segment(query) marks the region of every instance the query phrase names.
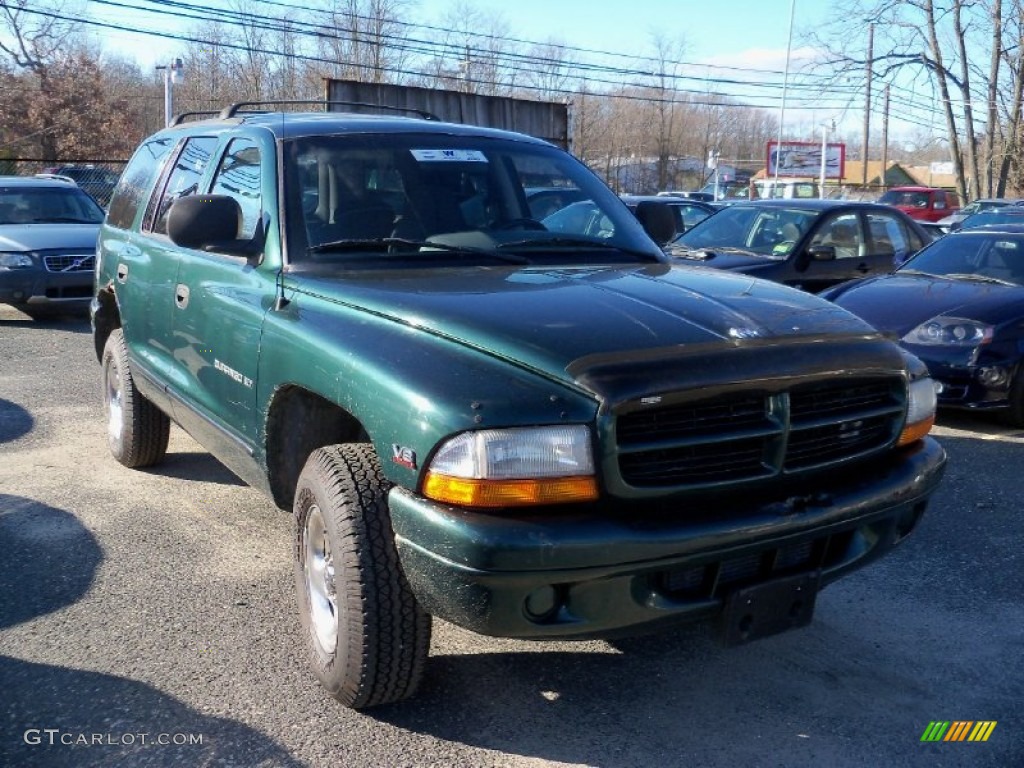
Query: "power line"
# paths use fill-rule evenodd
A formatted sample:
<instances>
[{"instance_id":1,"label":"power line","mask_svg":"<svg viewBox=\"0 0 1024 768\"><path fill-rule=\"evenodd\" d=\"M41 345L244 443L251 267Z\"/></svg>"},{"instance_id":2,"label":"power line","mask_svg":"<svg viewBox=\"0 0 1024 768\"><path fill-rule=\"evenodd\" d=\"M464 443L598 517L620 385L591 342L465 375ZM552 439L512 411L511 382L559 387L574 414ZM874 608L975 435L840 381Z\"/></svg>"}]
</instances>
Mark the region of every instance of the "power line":
<instances>
[{"instance_id":1,"label":"power line","mask_svg":"<svg viewBox=\"0 0 1024 768\"><path fill-rule=\"evenodd\" d=\"M22 8L24 12L89 26L148 35L184 42L262 54L335 66L343 62L307 54L285 53L277 50L208 39L186 34L179 34L112 23L58 13ZM650 84L591 77L578 78L580 82L589 85L596 83L621 89L620 91L595 94L613 98L659 103L679 103L719 108L744 108L772 110L775 104L741 103L727 103L720 99L734 99L757 98L741 94L682 88L671 88L676 92L697 95L705 98L691 98L680 101L675 98L661 98L645 93L627 93L628 89L642 90L651 88ZM177 7L181 10L189 10L190 14L172 13L166 10L150 10L146 12L164 16L185 16L194 20L208 22L219 18L223 23L236 25L259 22L262 28L270 31L295 33L297 26L308 30L296 32L308 37L340 39L332 27L269 17L278 24L265 23L267 18L223 9L213 9L213 17L197 15L197 11L212 10L187 3L164 0L149 0L153 4ZM849 109L849 100L844 104L826 100L820 95L820 85L808 84L794 86L818 91L815 96L808 95L795 107L802 109ZM361 64L349 65L361 69L435 80L439 74L420 70ZM514 87L522 91L539 92L572 96L578 94L576 89L544 87L520 83ZM459 77L462 82L481 86L505 88L512 84L478 78ZM721 79L704 78L703 81L748 86L774 87L770 84L757 84ZM109 6L139 10L137 6L131 6L111 0L91 0L96 3ZM522 55L505 54L508 60L519 63L532 60ZM904 122L924 127L928 126L904 117ZM272 5L295 8L285 3L267 3ZM519 70L529 74L540 74L535 70ZM547 59L550 63L565 64L556 60ZM427 53L437 54L436 50L428 49ZM0 2L0 7L10 7L5 3ZM851 87L846 93L856 93ZM634 75L641 70L630 70ZM408 40L396 37L396 41ZM811 104L805 100L814 98Z\"/></svg>"}]
</instances>

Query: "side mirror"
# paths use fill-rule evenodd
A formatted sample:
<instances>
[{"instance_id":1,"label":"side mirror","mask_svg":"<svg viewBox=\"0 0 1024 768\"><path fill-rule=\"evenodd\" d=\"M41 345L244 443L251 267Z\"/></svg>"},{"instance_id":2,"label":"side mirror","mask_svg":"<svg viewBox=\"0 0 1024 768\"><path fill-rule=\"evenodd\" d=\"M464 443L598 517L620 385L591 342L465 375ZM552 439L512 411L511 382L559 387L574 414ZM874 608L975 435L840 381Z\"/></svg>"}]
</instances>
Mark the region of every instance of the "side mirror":
<instances>
[{"instance_id":1,"label":"side mirror","mask_svg":"<svg viewBox=\"0 0 1024 768\"><path fill-rule=\"evenodd\" d=\"M826 245L815 245L810 247L807 251L811 259L815 261L828 261L835 260L836 256L836 252L834 246Z\"/></svg>"},{"instance_id":2,"label":"side mirror","mask_svg":"<svg viewBox=\"0 0 1024 768\"><path fill-rule=\"evenodd\" d=\"M671 208L668 204L655 201L642 201L637 206L635 215L647 233L659 246L663 246L675 237L676 233L675 217Z\"/></svg>"},{"instance_id":3,"label":"side mirror","mask_svg":"<svg viewBox=\"0 0 1024 768\"><path fill-rule=\"evenodd\" d=\"M263 228L258 228L257 237L251 240L238 240L238 233L242 220L242 211L236 199L226 195L189 195L176 199L169 209L167 223L168 236L174 244L183 247L251 258L262 252L263 238L259 235Z\"/></svg>"}]
</instances>

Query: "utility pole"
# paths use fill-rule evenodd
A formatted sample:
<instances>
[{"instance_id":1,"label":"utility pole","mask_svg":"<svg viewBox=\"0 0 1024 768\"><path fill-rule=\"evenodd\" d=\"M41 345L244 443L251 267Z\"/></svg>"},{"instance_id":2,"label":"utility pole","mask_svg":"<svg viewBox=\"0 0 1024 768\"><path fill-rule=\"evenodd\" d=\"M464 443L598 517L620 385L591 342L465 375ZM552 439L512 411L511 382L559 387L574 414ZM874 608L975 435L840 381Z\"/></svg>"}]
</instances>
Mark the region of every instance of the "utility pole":
<instances>
[{"instance_id":1,"label":"utility pole","mask_svg":"<svg viewBox=\"0 0 1024 768\"><path fill-rule=\"evenodd\" d=\"M164 91L165 126L169 126L174 115L173 98L173 85L181 81L183 74L183 63L181 58L176 58L168 65L158 65L154 69L163 71Z\"/></svg>"},{"instance_id":2,"label":"utility pole","mask_svg":"<svg viewBox=\"0 0 1024 768\"><path fill-rule=\"evenodd\" d=\"M890 87L887 83L884 90L883 105L882 145L882 168L880 181L882 194L886 191L886 176L888 156L887 150L890 103Z\"/></svg>"},{"instance_id":3,"label":"utility pole","mask_svg":"<svg viewBox=\"0 0 1024 768\"><path fill-rule=\"evenodd\" d=\"M874 22L868 26L868 41L866 71L866 91L863 130L862 159L862 187L867 187L868 173L867 169L869 146L870 112L871 102Z\"/></svg>"}]
</instances>

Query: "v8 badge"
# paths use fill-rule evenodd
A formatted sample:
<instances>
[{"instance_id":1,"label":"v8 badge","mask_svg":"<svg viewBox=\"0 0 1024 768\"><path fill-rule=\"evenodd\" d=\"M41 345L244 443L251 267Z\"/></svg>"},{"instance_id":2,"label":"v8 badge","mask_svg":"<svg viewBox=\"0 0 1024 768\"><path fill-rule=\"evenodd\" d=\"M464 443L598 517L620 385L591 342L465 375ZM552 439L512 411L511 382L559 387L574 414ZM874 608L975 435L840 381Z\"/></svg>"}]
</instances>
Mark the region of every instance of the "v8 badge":
<instances>
[{"instance_id":1,"label":"v8 badge","mask_svg":"<svg viewBox=\"0 0 1024 768\"><path fill-rule=\"evenodd\" d=\"M410 448L402 446L396 444L392 444L393 462L401 466L411 469L417 469L417 464L415 451Z\"/></svg>"}]
</instances>

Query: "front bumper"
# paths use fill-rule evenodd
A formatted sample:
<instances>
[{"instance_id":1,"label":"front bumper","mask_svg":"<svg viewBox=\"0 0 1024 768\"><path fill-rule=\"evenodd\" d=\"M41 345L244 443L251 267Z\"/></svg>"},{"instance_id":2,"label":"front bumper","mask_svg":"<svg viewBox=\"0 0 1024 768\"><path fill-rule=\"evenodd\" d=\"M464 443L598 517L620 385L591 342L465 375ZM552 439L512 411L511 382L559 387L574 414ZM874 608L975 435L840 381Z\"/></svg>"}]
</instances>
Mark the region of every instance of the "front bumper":
<instances>
[{"instance_id":1,"label":"front bumper","mask_svg":"<svg viewBox=\"0 0 1024 768\"><path fill-rule=\"evenodd\" d=\"M72 304L86 306L93 292L93 271L52 272L39 268L20 269L0 271L0 303L22 306L39 306Z\"/></svg>"},{"instance_id":2,"label":"front bumper","mask_svg":"<svg viewBox=\"0 0 1024 768\"><path fill-rule=\"evenodd\" d=\"M945 408L955 408L975 410L983 410L1003 408L1009 405L1010 391L1021 362L1005 363L1001 362L976 364L968 366L956 367L926 361L931 375L939 386L937 397L939 406Z\"/></svg>"},{"instance_id":3,"label":"front bumper","mask_svg":"<svg viewBox=\"0 0 1024 768\"><path fill-rule=\"evenodd\" d=\"M916 525L942 475L946 459L943 449L930 437L890 457L889 463L828 488L828 493L781 502L762 502L739 517L714 514L719 505L712 500L699 510L657 514L638 504L629 514L585 515L566 509L539 516L471 512L431 502L398 487L391 492L389 503L401 564L418 600L429 613L481 634L510 637L557 638L606 636L672 622L701 619L721 612L726 598L736 589L800 573L819 572L822 586L877 558L901 541Z\"/></svg>"}]
</instances>

